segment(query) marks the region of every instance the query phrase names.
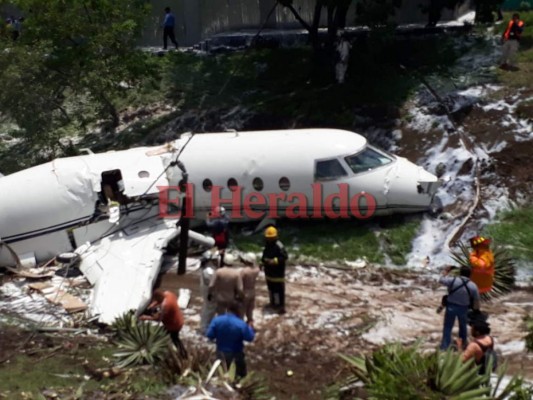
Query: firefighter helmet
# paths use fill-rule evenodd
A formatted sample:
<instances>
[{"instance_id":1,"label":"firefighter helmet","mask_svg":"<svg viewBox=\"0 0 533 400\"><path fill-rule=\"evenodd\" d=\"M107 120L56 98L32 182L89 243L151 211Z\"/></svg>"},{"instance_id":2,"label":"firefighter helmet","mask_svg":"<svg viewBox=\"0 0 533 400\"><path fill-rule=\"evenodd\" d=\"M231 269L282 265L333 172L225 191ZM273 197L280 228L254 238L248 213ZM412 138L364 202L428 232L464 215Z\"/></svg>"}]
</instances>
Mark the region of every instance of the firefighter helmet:
<instances>
[{"instance_id":1,"label":"firefighter helmet","mask_svg":"<svg viewBox=\"0 0 533 400\"><path fill-rule=\"evenodd\" d=\"M265 233L265 238L269 239L273 239L278 237L278 233L277 229L273 226L270 226L266 228Z\"/></svg>"},{"instance_id":2,"label":"firefighter helmet","mask_svg":"<svg viewBox=\"0 0 533 400\"><path fill-rule=\"evenodd\" d=\"M471 246L474 247L481 245L489 245L491 241L490 240L490 239L480 236L476 236L472 238L471 237L470 242Z\"/></svg>"}]
</instances>

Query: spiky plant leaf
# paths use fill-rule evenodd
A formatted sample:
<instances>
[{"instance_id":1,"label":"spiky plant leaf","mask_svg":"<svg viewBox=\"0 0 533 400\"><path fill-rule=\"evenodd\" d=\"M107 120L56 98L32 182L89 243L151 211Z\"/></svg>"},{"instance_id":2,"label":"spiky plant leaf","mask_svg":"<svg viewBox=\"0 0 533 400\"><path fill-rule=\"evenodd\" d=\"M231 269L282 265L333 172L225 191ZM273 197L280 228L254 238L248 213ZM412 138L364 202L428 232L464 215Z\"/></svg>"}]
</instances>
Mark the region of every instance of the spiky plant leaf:
<instances>
[{"instance_id":1,"label":"spiky plant leaf","mask_svg":"<svg viewBox=\"0 0 533 400\"><path fill-rule=\"evenodd\" d=\"M526 347L528 351L529 352L533 352L533 317L529 316L525 318L525 323L526 333L527 333L525 337Z\"/></svg>"},{"instance_id":2,"label":"spiky plant leaf","mask_svg":"<svg viewBox=\"0 0 533 400\"><path fill-rule=\"evenodd\" d=\"M400 344L388 344L374 352L363 361L363 357L341 356L349 365L357 381L364 382L365 398L374 399L400 400L409 399L442 400L440 399L456 400L496 399L494 392L490 388L491 367L489 366L486 373L481 375L473 360L463 363L461 354L451 351L423 354L419 351L417 345L405 347ZM355 395L354 390L361 394L361 388L350 387L346 385L343 389L340 383L335 383L326 394L326 398L330 399L339 398L341 391L344 399L346 395ZM507 394L526 390L515 381L512 385L508 385L504 390ZM505 373L505 368L499 367L498 372L499 380ZM356 373L365 375L361 379ZM349 388L353 392L346 392Z\"/></svg>"},{"instance_id":3,"label":"spiky plant leaf","mask_svg":"<svg viewBox=\"0 0 533 400\"><path fill-rule=\"evenodd\" d=\"M114 327L117 337L117 344L121 350L113 355L117 358L117 366L122 368L135 365L149 364L154 365L163 359L169 344L169 337L167 332L161 325L157 325L144 321L140 321L131 313L127 313L118 318Z\"/></svg>"},{"instance_id":4,"label":"spiky plant leaf","mask_svg":"<svg viewBox=\"0 0 533 400\"><path fill-rule=\"evenodd\" d=\"M481 295L481 300L490 300L501 296L510 292L515 284L516 274L516 270L515 261L507 250L501 247L497 246L493 248L493 252L495 263L495 271L493 287L491 291ZM466 244L459 242L458 244L459 250L452 252L452 259L461 266L470 266L469 258L470 254L470 249Z\"/></svg>"},{"instance_id":5,"label":"spiky plant leaf","mask_svg":"<svg viewBox=\"0 0 533 400\"><path fill-rule=\"evenodd\" d=\"M135 326L135 310L130 310L124 313L115 319L115 320L111 326L111 328L115 336L123 335L127 332L129 332L132 327Z\"/></svg>"}]
</instances>

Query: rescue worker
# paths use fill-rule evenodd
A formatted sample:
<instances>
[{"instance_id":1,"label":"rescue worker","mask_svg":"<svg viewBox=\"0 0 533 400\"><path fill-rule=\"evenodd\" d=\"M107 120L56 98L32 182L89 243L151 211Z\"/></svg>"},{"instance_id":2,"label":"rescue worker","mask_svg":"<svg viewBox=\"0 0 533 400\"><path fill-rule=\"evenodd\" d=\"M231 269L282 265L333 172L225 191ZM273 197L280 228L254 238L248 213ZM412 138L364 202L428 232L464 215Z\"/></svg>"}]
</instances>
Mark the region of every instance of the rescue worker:
<instances>
[{"instance_id":1,"label":"rescue worker","mask_svg":"<svg viewBox=\"0 0 533 400\"><path fill-rule=\"evenodd\" d=\"M501 63L500 68L505 69L510 67L514 67L515 60L519 47L519 41L520 41L524 26L524 22L520 19L519 14L515 13L512 17L507 26L507 27L502 36L503 43L502 54L502 59Z\"/></svg>"},{"instance_id":2,"label":"rescue worker","mask_svg":"<svg viewBox=\"0 0 533 400\"><path fill-rule=\"evenodd\" d=\"M236 303L231 303L228 308L228 312L222 315L215 317L209 326L206 336L210 339L216 341L216 348L217 358L225 362L227 369L234 361L236 366L236 375L241 378L246 376L247 372L244 351L244 341L252 342L255 336L255 333L252 327L244 322L239 316L239 305Z\"/></svg>"},{"instance_id":3,"label":"rescue worker","mask_svg":"<svg viewBox=\"0 0 533 400\"><path fill-rule=\"evenodd\" d=\"M220 259L219 266L222 267L224 266L224 261L225 251L228 246L229 242L229 218L226 213L225 207L217 207L214 213L207 216L206 224L212 235L215 240L215 245L219 251Z\"/></svg>"},{"instance_id":4,"label":"rescue worker","mask_svg":"<svg viewBox=\"0 0 533 400\"><path fill-rule=\"evenodd\" d=\"M448 276L453 267L446 267L443 276L438 280L441 284L447 286L448 292L445 305L446 309L444 317L443 331L443 335L440 347L441 350L445 350L451 345L451 336L456 317L459 324L459 336L462 340L463 345L467 345L467 335L468 309L479 309L479 294L477 286L469 278L471 274L471 269L464 266L460 268L460 277L450 277Z\"/></svg>"},{"instance_id":5,"label":"rescue worker","mask_svg":"<svg viewBox=\"0 0 533 400\"><path fill-rule=\"evenodd\" d=\"M243 296L243 284L240 269L229 266L224 266L224 267L217 269L210 283L208 290L208 300L210 301L214 300L216 303L216 312L218 315L225 314L230 304L237 302L242 302Z\"/></svg>"},{"instance_id":6,"label":"rescue worker","mask_svg":"<svg viewBox=\"0 0 533 400\"><path fill-rule=\"evenodd\" d=\"M209 300L209 286L215 274L217 261L213 256L211 252L207 251L202 257L200 266L201 270L200 279L200 290L203 301L202 306L200 325L200 332L204 336L210 323L216 314L216 304L213 300Z\"/></svg>"},{"instance_id":7,"label":"rescue worker","mask_svg":"<svg viewBox=\"0 0 533 400\"><path fill-rule=\"evenodd\" d=\"M473 249L469 256L469 260L472 270L471 280L477 285L480 293L488 293L492 288L494 280L495 266L494 256L489 247L490 243L490 239L485 238L481 236L476 236L470 239L470 243Z\"/></svg>"},{"instance_id":8,"label":"rescue worker","mask_svg":"<svg viewBox=\"0 0 533 400\"><path fill-rule=\"evenodd\" d=\"M269 293L270 306L283 315L285 312L285 271L286 261L288 257L287 253L283 245L278 239L278 231L273 225L266 228L264 235L266 243L262 255L262 264L264 268L266 281Z\"/></svg>"},{"instance_id":9,"label":"rescue worker","mask_svg":"<svg viewBox=\"0 0 533 400\"><path fill-rule=\"evenodd\" d=\"M241 274L243 285L244 298L243 299L243 310L242 314L246 316L246 321L249 325L253 327L253 321L254 323L253 314L255 306L255 289L256 281L260 271L259 267L256 264L253 260L247 260L243 259L245 266L241 270Z\"/></svg>"},{"instance_id":10,"label":"rescue worker","mask_svg":"<svg viewBox=\"0 0 533 400\"><path fill-rule=\"evenodd\" d=\"M177 297L172 291L157 289L153 292L152 300L153 300L147 308L147 311L156 311L150 315L141 315L139 319L142 320L146 320L161 321L164 327L170 335L172 341L183 358L187 358L187 353L184 346L179 337L179 334L184 324L184 317L179 307Z\"/></svg>"}]
</instances>

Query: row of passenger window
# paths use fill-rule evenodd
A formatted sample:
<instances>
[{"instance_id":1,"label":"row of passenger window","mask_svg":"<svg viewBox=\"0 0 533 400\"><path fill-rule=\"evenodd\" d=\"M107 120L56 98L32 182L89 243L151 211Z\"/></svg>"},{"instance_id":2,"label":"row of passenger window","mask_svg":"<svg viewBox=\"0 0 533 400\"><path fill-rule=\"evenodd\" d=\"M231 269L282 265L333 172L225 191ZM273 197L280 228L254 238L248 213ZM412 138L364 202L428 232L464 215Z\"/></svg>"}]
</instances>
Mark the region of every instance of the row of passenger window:
<instances>
[{"instance_id":1,"label":"row of passenger window","mask_svg":"<svg viewBox=\"0 0 533 400\"><path fill-rule=\"evenodd\" d=\"M394 160L386 155L371 148L366 148L365 150L357 154L343 158L354 174L366 172L390 163ZM317 161L315 165L315 173L314 177L316 181L334 180L349 175L338 159L334 159ZM278 182L279 188L284 191L288 191L291 185L288 177L281 177ZM262 178L256 177L252 183L254 189L259 192L263 190L264 184ZM227 188L232 191L236 191L238 187L238 182L234 177L227 180ZM214 183L209 179L204 179L202 186L206 192L211 192Z\"/></svg>"},{"instance_id":2,"label":"row of passenger window","mask_svg":"<svg viewBox=\"0 0 533 400\"><path fill-rule=\"evenodd\" d=\"M290 188L290 180L286 177L281 177L278 182L279 188L284 191L288 191ZM264 186L263 180L259 177L255 177L252 183L254 189L259 192L263 190ZM227 186L230 191L236 191L238 187L238 181L234 178L230 178L227 182ZM213 185L212 181L209 179L204 179L202 185L203 189L207 192L211 192Z\"/></svg>"}]
</instances>

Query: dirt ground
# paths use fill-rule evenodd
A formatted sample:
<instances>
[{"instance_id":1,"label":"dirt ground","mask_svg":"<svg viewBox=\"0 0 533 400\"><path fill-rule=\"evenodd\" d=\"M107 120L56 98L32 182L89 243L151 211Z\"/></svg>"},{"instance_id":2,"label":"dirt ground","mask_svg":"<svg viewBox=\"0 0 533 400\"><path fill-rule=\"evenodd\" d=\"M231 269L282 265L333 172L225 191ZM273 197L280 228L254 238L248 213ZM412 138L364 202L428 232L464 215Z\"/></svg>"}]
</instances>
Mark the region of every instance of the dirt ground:
<instances>
[{"instance_id":1,"label":"dirt ground","mask_svg":"<svg viewBox=\"0 0 533 400\"><path fill-rule=\"evenodd\" d=\"M388 341L400 341L409 345L418 341L423 349L435 349L440 343L443 315L435 312L444 290L436 282L436 276L421 272L378 270L371 267L349 271L320 267L297 267L288 268L287 299L287 315L277 315L263 309L268 301L263 276L259 278L255 317L257 332L256 340L246 348L249 368L265 376L273 393L280 399L321 399L325 388L337 379L345 375L344 365L337 354L357 354L366 353ZM515 349L524 335L522 321L525 314L533 312L533 291L519 290L491 304L484 304L484 308L489 314L494 336L503 358L510 361L510 372L522 372L528 379L533 379L533 356ZM186 314L187 325L183 335L186 346L212 346L197 332L201 299L198 289L198 273L183 276L167 273L162 279L161 288L168 289L190 288L192 296ZM290 377L286 371L294 372Z\"/></svg>"}]
</instances>

